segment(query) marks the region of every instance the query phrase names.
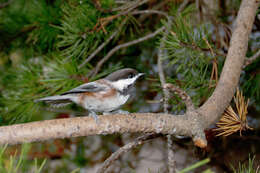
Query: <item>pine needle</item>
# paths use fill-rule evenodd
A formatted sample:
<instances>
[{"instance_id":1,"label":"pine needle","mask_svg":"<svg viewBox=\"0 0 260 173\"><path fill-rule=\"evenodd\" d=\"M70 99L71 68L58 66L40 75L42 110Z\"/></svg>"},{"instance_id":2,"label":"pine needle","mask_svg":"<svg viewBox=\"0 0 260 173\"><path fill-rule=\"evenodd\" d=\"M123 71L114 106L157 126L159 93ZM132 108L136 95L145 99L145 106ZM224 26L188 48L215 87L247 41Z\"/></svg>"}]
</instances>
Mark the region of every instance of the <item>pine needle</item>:
<instances>
[{"instance_id":1,"label":"pine needle","mask_svg":"<svg viewBox=\"0 0 260 173\"><path fill-rule=\"evenodd\" d=\"M247 113L247 109L249 101L250 100L245 101L245 99L243 96L242 92L238 91L240 90L238 88L236 94L234 97L234 102L235 102L237 114L230 105L229 107L228 107L223 114L223 115L219 122L216 124L218 128L214 130L218 133L216 136L228 136L238 131L240 132L240 136L242 136L242 131L245 130L249 129L252 130L252 128L248 126L247 119L246 120Z\"/></svg>"}]
</instances>

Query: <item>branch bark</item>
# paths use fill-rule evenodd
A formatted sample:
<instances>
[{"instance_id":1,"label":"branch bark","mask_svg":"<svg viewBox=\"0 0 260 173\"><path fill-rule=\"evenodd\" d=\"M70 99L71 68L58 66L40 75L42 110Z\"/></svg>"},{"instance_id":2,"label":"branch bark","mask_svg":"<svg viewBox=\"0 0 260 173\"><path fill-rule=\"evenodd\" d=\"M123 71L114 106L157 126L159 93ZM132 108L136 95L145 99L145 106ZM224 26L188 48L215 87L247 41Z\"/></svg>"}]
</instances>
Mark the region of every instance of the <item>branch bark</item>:
<instances>
[{"instance_id":1,"label":"branch bark","mask_svg":"<svg viewBox=\"0 0 260 173\"><path fill-rule=\"evenodd\" d=\"M106 134L123 133L152 133L173 134L177 134L187 136L197 136L201 134L201 129L196 125L199 124L199 119L196 115L192 113L187 116L179 115L173 116L169 114L151 113L133 113L129 115L122 115L118 114L112 115L100 115L98 125L92 117L80 117L61 119L48 120L7 126L0 126L0 144L15 144L27 142L43 141L52 139L85 136L101 134L106 135Z\"/></svg>"},{"instance_id":2,"label":"branch bark","mask_svg":"<svg viewBox=\"0 0 260 173\"><path fill-rule=\"evenodd\" d=\"M205 147L207 143L204 133L204 129L219 119L224 110L228 105L233 96L236 87L238 83L239 77L244 61L247 48L248 38L252 28L253 22L259 2L255 0L243 0L238 14L236 26L233 33L229 50L227 55L225 64L216 88L211 97L200 108L193 111L187 111L185 115L180 115L172 116L171 114L151 113L135 113L127 115L119 115L99 116L100 123L96 124L94 119L90 117L81 117L62 119L48 120L44 121L13 125L0 127L0 144L14 144L26 142L43 141L51 139L93 135L99 134L130 133L156 133L191 136L196 146Z\"/></svg>"},{"instance_id":3,"label":"branch bark","mask_svg":"<svg viewBox=\"0 0 260 173\"><path fill-rule=\"evenodd\" d=\"M236 87L237 86L244 61L247 49L249 36L250 35L256 13L259 3L259 1L255 0L243 0L240 7L236 21L236 24L231 38L230 45L224 66L218 83L212 95L199 109L201 115L205 116L205 122L204 126L205 128L214 123L220 118L225 109L229 104L234 94Z\"/></svg>"}]
</instances>

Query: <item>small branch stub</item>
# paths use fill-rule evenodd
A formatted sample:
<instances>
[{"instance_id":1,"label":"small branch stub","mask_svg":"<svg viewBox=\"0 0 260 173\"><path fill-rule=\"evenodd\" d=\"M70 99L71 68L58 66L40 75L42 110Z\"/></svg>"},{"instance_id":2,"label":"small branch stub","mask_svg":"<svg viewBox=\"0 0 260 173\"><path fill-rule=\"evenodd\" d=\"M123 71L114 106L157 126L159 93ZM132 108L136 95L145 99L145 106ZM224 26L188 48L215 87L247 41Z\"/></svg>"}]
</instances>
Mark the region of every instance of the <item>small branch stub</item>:
<instances>
[{"instance_id":1,"label":"small branch stub","mask_svg":"<svg viewBox=\"0 0 260 173\"><path fill-rule=\"evenodd\" d=\"M173 94L176 94L182 99L186 106L188 112L189 111L193 111L195 110L194 106L190 97L186 92L182 90L178 87L173 85L173 84L168 83L164 85L164 88L171 90L173 92L175 93Z\"/></svg>"}]
</instances>

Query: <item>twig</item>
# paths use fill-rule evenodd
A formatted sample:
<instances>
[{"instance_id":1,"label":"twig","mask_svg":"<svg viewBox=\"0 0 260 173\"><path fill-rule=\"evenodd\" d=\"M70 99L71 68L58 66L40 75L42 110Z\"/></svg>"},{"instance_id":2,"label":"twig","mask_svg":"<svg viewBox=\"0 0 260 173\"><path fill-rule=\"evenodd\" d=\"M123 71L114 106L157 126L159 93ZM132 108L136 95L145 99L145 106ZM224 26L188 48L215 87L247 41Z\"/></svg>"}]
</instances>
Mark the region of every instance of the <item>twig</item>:
<instances>
[{"instance_id":1,"label":"twig","mask_svg":"<svg viewBox=\"0 0 260 173\"><path fill-rule=\"evenodd\" d=\"M165 0L163 1L162 1L154 5L151 10L158 10L165 6L165 4L168 4L170 0ZM150 14L145 14L141 16L140 16L138 20L139 20L140 24L141 23L146 20L146 19L149 15Z\"/></svg>"},{"instance_id":2,"label":"twig","mask_svg":"<svg viewBox=\"0 0 260 173\"><path fill-rule=\"evenodd\" d=\"M109 51L107 55L100 61L98 63L94 70L88 74L88 77L93 76L95 76L101 68L102 65L118 50L122 48L128 47L130 46L146 40L151 38L155 36L161 32L166 27L162 27L153 33L149 34L148 35L132 41L119 45L113 48L113 49ZM126 14L128 13L133 15L142 14L157 14L165 16L168 20L170 20L168 14L161 11L155 10L142 10L140 11L134 11L130 13L129 12L125 12ZM145 2L147 1L143 1L141 2ZM122 14L124 14L123 12Z\"/></svg>"},{"instance_id":3,"label":"twig","mask_svg":"<svg viewBox=\"0 0 260 173\"><path fill-rule=\"evenodd\" d=\"M126 10L122 11L119 13L115 15L114 15L104 18L99 19L95 26L94 26L93 30L98 31L102 29L104 33L107 33L105 29L105 27L108 23L117 18L121 16L129 14L129 12L130 12L134 9L143 4L149 1L150 0L137 0L135 3ZM103 12L112 12L113 10L114 9L110 10L106 10L102 8L100 3L99 0L92 0L97 9Z\"/></svg>"},{"instance_id":4,"label":"twig","mask_svg":"<svg viewBox=\"0 0 260 173\"><path fill-rule=\"evenodd\" d=\"M138 1L134 1L132 6L129 7L128 3L125 7L121 8L123 7L114 8L113 11L118 11L118 10L122 11L127 9L128 8L127 12L128 12L138 7L139 6L140 6L149 1L150 0L136 0Z\"/></svg>"},{"instance_id":5,"label":"twig","mask_svg":"<svg viewBox=\"0 0 260 173\"><path fill-rule=\"evenodd\" d=\"M183 10L189 2L189 0L184 0L181 4L178 9L178 13L180 13L182 10L183 12Z\"/></svg>"},{"instance_id":6,"label":"twig","mask_svg":"<svg viewBox=\"0 0 260 173\"><path fill-rule=\"evenodd\" d=\"M97 10L102 11L100 12L107 13L112 12L112 10L110 9L106 9L102 8L100 3L99 0L92 0L92 2Z\"/></svg>"},{"instance_id":7,"label":"twig","mask_svg":"<svg viewBox=\"0 0 260 173\"><path fill-rule=\"evenodd\" d=\"M170 20L168 14L162 11L156 10L141 10L137 11L134 11L129 14L135 15L140 14L157 14L165 16L167 19L168 20Z\"/></svg>"},{"instance_id":8,"label":"twig","mask_svg":"<svg viewBox=\"0 0 260 173\"><path fill-rule=\"evenodd\" d=\"M163 97L164 103L163 105L164 109L164 113L168 113L168 109L170 106L169 104L170 94L169 90L163 86L166 84L166 81L163 69L162 60L163 62L163 58L167 57L167 52L164 50L166 38L169 33L169 29L171 28L172 22L172 17L169 17L167 14L168 23L167 21L166 31L163 36L160 42L160 44L158 52L158 59L157 63L159 76L162 88L163 88ZM171 135L167 135L168 162L168 167L169 173L175 173L176 171L176 163L174 158L173 145Z\"/></svg>"},{"instance_id":9,"label":"twig","mask_svg":"<svg viewBox=\"0 0 260 173\"><path fill-rule=\"evenodd\" d=\"M211 78L210 76L209 87L211 88L216 86L218 81L218 65L216 57L216 55L213 50L207 39L204 37L203 38L203 39L207 45L210 50L211 54L214 58L212 64L213 68L212 66ZM213 80L217 81L216 82L213 86Z\"/></svg>"},{"instance_id":10,"label":"twig","mask_svg":"<svg viewBox=\"0 0 260 173\"><path fill-rule=\"evenodd\" d=\"M108 53L102 60L98 62L97 66L93 70L92 72L88 74L88 78L90 76L95 76L99 71L104 63L118 50L122 48L128 47L141 42L149 39L154 37L166 28L164 27L162 27L160 28L154 32L145 36L129 42L122 44L119 45L115 47L111 50Z\"/></svg>"},{"instance_id":11,"label":"twig","mask_svg":"<svg viewBox=\"0 0 260 173\"><path fill-rule=\"evenodd\" d=\"M131 150L139 145L141 145L147 141L158 137L162 136L162 134L156 134L152 133L154 134L146 134L139 137L133 141L127 144L120 148L115 152L107 159L103 162L102 166L97 170L97 173L101 173L105 172L107 168L112 165L114 161L115 161L123 154Z\"/></svg>"},{"instance_id":12,"label":"twig","mask_svg":"<svg viewBox=\"0 0 260 173\"><path fill-rule=\"evenodd\" d=\"M94 4L95 8L104 13L107 13L116 11L120 11L127 10L128 12L141 5L147 2L149 0L139 0L127 2L126 0L125 4L119 7L114 8L110 9L106 9L102 8L100 3L99 0L92 0L93 4Z\"/></svg>"},{"instance_id":13,"label":"twig","mask_svg":"<svg viewBox=\"0 0 260 173\"><path fill-rule=\"evenodd\" d=\"M207 53L207 52L212 50L209 48L202 48L198 46L195 44L189 44L180 40L178 40L180 45L184 47L185 47L195 50L205 53ZM225 58L226 54L218 52L215 52L215 54L219 56L224 56ZM177 35L173 32L171 32L172 35Z\"/></svg>"},{"instance_id":14,"label":"twig","mask_svg":"<svg viewBox=\"0 0 260 173\"><path fill-rule=\"evenodd\" d=\"M164 87L170 90L176 94L178 94L181 99L182 99L186 106L186 108L188 112L190 111L194 111L195 109L191 99L189 95L187 94L186 93L186 92L182 90L178 87L173 85L173 84L168 83L164 85Z\"/></svg>"},{"instance_id":15,"label":"twig","mask_svg":"<svg viewBox=\"0 0 260 173\"><path fill-rule=\"evenodd\" d=\"M164 112L167 113L168 113L168 108L170 107L168 101L169 103L170 94L167 88L163 87L166 83L165 74L164 76L162 61L163 56L164 58L163 54L164 54L163 52L165 51L162 50L164 46L165 36L163 36L158 52L158 59L157 63L158 69L159 77L161 84L161 85L163 89L164 105L163 103Z\"/></svg>"},{"instance_id":16,"label":"twig","mask_svg":"<svg viewBox=\"0 0 260 173\"><path fill-rule=\"evenodd\" d=\"M127 20L127 19L128 18L124 19L122 23L121 23L116 31L112 33L110 37L97 48L87 59L83 61L83 63L79 65L79 68L82 68L84 66L96 56L110 41L120 32L122 28L125 24Z\"/></svg>"},{"instance_id":17,"label":"twig","mask_svg":"<svg viewBox=\"0 0 260 173\"><path fill-rule=\"evenodd\" d=\"M123 21L119 27L119 29L114 32L110 37L95 50L83 63L79 65L79 68L81 68L87 63L93 59L96 55L98 53L115 37L120 31L124 25L126 21ZM169 16L165 13L160 11L154 10L142 10L140 11L136 11L129 13L133 15L134 15L146 13L146 14L150 14L153 13L163 15L167 17ZM109 21L113 20L113 19L125 14L127 14L130 12L128 11L124 11L124 12L119 14L115 16L110 16L113 18L107 20L109 20ZM101 24L103 28L104 24L103 24ZM143 3L147 1L142 1ZM108 23L104 23L106 24Z\"/></svg>"},{"instance_id":18,"label":"twig","mask_svg":"<svg viewBox=\"0 0 260 173\"><path fill-rule=\"evenodd\" d=\"M244 68L252 63L258 58L260 57L260 48L254 55L247 59L245 61L243 68Z\"/></svg>"},{"instance_id":19,"label":"twig","mask_svg":"<svg viewBox=\"0 0 260 173\"><path fill-rule=\"evenodd\" d=\"M173 173L177 172L177 170L175 158L174 147L172 137L173 136L169 134L168 136L167 134L167 144L168 160L168 169L169 173Z\"/></svg>"},{"instance_id":20,"label":"twig","mask_svg":"<svg viewBox=\"0 0 260 173\"><path fill-rule=\"evenodd\" d=\"M7 2L0 4L0 9L4 8L10 4L13 0L8 0Z\"/></svg>"}]
</instances>

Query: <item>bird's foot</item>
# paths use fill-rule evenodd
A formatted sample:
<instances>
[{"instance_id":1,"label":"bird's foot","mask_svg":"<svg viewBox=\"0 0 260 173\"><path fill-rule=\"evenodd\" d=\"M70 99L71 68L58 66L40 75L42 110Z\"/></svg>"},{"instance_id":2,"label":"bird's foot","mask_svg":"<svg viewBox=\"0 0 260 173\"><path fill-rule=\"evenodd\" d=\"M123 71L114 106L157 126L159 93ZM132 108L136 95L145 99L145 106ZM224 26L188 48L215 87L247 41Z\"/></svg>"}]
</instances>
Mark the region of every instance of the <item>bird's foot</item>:
<instances>
[{"instance_id":1,"label":"bird's foot","mask_svg":"<svg viewBox=\"0 0 260 173\"><path fill-rule=\"evenodd\" d=\"M89 111L89 116L93 117L96 123L97 123L98 125L99 121L97 114L93 111Z\"/></svg>"},{"instance_id":2,"label":"bird's foot","mask_svg":"<svg viewBox=\"0 0 260 173\"><path fill-rule=\"evenodd\" d=\"M126 115L131 114L127 111L121 110L117 110L116 113L118 114L122 114Z\"/></svg>"},{"instance_id":3,"label":"bird's foot","mask_svg":"<svg viewBox=\"0 0 260 173\"><path fill-rule=\"evenodd\" d=\"M127 115L130 113L127 111L121 110L117 110L115 111L107 112L103 112L103 115L107 115L118 114L122 114Z\"/></svg>"}]
</instances>

